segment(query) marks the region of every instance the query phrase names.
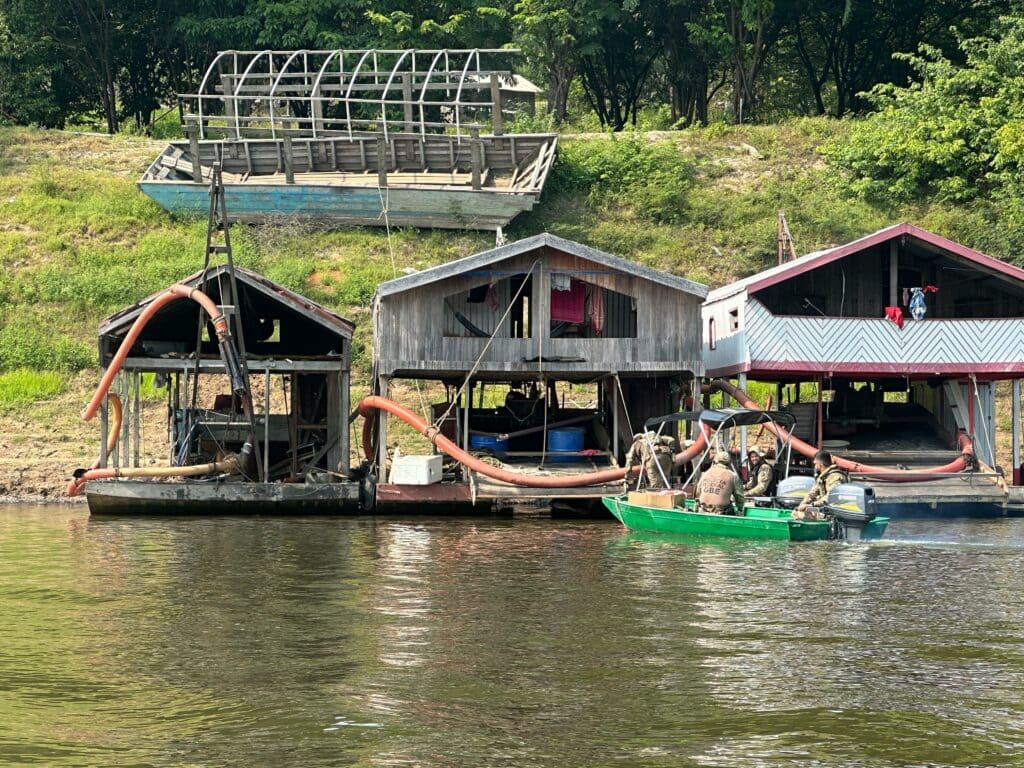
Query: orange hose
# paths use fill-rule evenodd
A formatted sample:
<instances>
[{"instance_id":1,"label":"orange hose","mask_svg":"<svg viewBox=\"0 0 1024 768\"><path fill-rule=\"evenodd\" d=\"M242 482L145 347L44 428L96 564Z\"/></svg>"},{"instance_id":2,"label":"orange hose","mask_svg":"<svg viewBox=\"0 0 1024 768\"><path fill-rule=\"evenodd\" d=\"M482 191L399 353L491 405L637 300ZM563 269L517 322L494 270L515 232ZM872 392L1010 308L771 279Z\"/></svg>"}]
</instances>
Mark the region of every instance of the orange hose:
<instances>
[{"instance_id":1,"label":"orange hose","mask_svg":"<svg viewBox=\"0 0 1024 768\"><path fill-rule=\"evenodd\" d=\"M557 488L578 487L617 482L634 475L639 471L639 467L617 468L573 475L544 476L528 475L501 469L484 462L465 451L414 412L389 399L378 396L369 396L360 402L357 411L364 418L363 437L363 448L367 458L372 458L372 432L376 410L385 411L401 419L425 436L439 449L471 470L493 479L519 486L538 488ZM674 457L675 463L680 464L693 459L701 453L705 444L705 438L703 434L694 444Z\"/></svg>"},{"instance_id":2,"label":"orange hose","mask_svg":"<svg viewBox=\"0 0 1024 768\"><path fill-rule=\"evenodd\" d=\"M112 428L108 434L106 455L110 455L116 447L123 419L123 406L119 397L115 394L108 394L107 399L113 419ZM77 496L84 485L84 481L79 478L72 478L69 482L66 490L67 496ZM90 471L99 468L103 456L99 456L90 468Z\"/></svg>"},{"instance_id":3,"label":"orange hose","mask_svg":"<svg viewBox=\"0 0 1024 768\"><path fill-rule=\"evenodd\" d=\"M122 342L102 378L92 399L82 413L83 420L90 421L99 409L101 403L139 335L146 325L162 307L180 298L189 298L200 304L210 317L219 335L229 333L226 320L215 303L202 292L195 288L181 284L176 284L171 286L163 293L154 298L139 315Z\"/></svg>"},{"instance_id":4,"label":"orange hose","mask_svg":"<svg viewBox=\"0 0 1024 768\"><path fill-rule=\"evenodd\" d=\"M934 479L934 475L955 473L963 471L972 464L974 451L971 439L965 434L960 434L957 439L961 449L961 455L948 464L937 467L914 470L903 470L863 464L836 456L833 461L844 470L892 481L910 481ZM728 394L747 408L760 410L760 406L742 390L725 380L713 380L712 387ZM813 457L818 449L789 434L783 427L773 423L766 427L783 441L790 441L795 450L807 457Z\"/></svg>"}]
</instances>

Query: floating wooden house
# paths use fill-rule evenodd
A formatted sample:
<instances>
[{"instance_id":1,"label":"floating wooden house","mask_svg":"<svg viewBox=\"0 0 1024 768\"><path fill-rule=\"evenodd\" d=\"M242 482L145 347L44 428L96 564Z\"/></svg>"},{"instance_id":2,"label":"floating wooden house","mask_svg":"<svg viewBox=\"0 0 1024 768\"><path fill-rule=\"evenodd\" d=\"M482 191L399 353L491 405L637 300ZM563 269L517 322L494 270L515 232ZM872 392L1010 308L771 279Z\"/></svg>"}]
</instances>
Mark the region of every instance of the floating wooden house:
<instances>
[{"instance_id":1,"label":"floating wooden house","mask_svg":"<svg viewBox=\"0 0 1024 768\"><path fill-rule=\"evenodd\" d=\"M971 434L982 467L951 479L896 488L876 487L883 502L903 502L886 511L900 513L909 509L964 514L1003 508L1008 494L994 475L996 430L995 384L1003 379L1012 381L1014 424L1012 466L1006 477L1020 483L1020 378L1024 373L1024 270L909 224L898 224L842 246L814 252L710 292L703 310L704 358L709 376L738 379L741 389L748 380L775 383L775 401L797 412L799 437L869 463L899 465L939 464L950 457L959 430ZM799 403L799 382L815 383L820 394L811 402ZM914 308L924 305L923 319L914 319Z\"/></svg>"},{"instance_id":2,"label":"floating wooden house","mask_svg":"<svg viewBox=\"0 0 1024 768\"><path fill-rule=\"evenodd\" d=\"M214 334L195 303L184 299L158 309L133 345L120 373L116 391L124 405L123 430L112 454L106 452L108 432L112 427L106 407L101 412L101 467L138 467L145 454L140 420L144 374L156 374L155 384L166 386L168 466L196 465L239 450L254 436L255 460L247 475L168 480L120 479L89 481L85 490L92 513L238 513L335 512L358 509L359 485L349 481L349 367L352 324L335 313L248 270L236 268L237 299L232 303L228 266L219 266L181 281L198 288L224 309L233 326L232 333L241 343L255 405L252 421L241 412L237 397L232 395ZM105 319L99 330L100 364L106 368L137 318L152 302L156 294Z\"/></svg>"},{"instance_id":3,"label":"floating wooden house","mask_svg":"<svg viewBox=\"0 0 1024 768\"><path fill-rule=\"evenodd\" d=\"M227 206L235 220L253 222L296 220L322 224L498 230L537 202L555 158L556 134L505 134L503 105L513 74L481 65L510 51L446 50L369 50L225 51L216 55L195 93L180 96L186 141L171 142L148 168L139 183L140 189L172 214L194 215L206 212L208 183L215 163L222 167Z\"/></svg>"},{"instance_id":4,"label":"floating wooden house","mask_svg":"<svg viewBox=\"0 0 1024 768\"><path fill-rule=\"evenodd\" d=\"M675 411L704 372L700 351L700 304L708 292L705 286L549 234L541 234L381 284L373 300L374 392L388 397L398 380L426 380L444 383L448 395L432 407L437 427L467 451L490 451L507 469L552 474L576 474L617 466L634 434L648 417ZM446 470L444 482L420 486L388 482L388 419L379 419L376 432L377 502L382 505L402 499L446 503L540 501L577 496L593 498L622 489L602 486L552 491L520 488L490 480L455 465Z\"/></svg>"}]
</instances>

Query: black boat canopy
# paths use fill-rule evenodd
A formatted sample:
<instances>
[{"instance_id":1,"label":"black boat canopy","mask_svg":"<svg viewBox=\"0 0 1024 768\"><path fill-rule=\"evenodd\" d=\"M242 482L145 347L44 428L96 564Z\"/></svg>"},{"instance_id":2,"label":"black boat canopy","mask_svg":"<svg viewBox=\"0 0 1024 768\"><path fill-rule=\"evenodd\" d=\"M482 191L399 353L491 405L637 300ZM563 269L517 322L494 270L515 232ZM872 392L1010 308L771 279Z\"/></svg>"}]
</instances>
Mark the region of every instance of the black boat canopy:
<instances>
[{"instance_id":1,"label":"black boat canopy","mask_svg":"<svg viewBox=\"0 0 1024 768\"><path fill-rule=\"evenodd\" d=\"M648 419L644 424L645 430L662 424L683 421L691 422L698 420L715 429L757 425L761 424L776 423L790 430L797 420L791 413L783 411L765 411L753 409L731 408L724 408L690 412L682 412Z\"/></svg>"}]
</instances>

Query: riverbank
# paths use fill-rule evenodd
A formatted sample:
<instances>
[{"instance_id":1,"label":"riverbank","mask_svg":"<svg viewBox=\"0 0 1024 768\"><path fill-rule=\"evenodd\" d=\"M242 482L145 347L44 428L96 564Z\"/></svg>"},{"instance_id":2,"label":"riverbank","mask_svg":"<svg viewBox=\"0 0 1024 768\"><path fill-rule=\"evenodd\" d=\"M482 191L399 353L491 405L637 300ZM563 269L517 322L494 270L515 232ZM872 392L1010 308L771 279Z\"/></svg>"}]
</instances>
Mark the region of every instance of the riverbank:
<instances>
[{"instance_id":1,"label":"riverbank","mask_svg":"<svg viewBox=\"0 0 1024 768\"><path fill-rule=\"evenodd\" d=\"M202 262L206 221L175 221L136 189L135 181L165 143L143 138L0 128L0 499L60 499L71 469L92 463L98 449L98 429L78 417L100 375L95 365L95 329L103 317L197 270ZM907 220L981 249L993 241L982 234L1000 226L972 210L934 203L889 208L848 196L840 178L826 164L819 149L827 143L844 139L849 123L806 118L775 126L713 126L704 130L617 137L563 137L560 156L540 206L515 221L507 234L512 240L546 230L716 287L775 262L775 215L784 208L799 252L849 240L897 220ZM371 357L369 302L382 280L481 251L494 243L489 233L394 231L363 228L321 233L296 226L237 227L231 232L238 262L335 309L355 322L353 402L365 391ZM149 445L142 463L160 464L166 456L163 398L156 394L142 426ZM418 403L418 392L405 393L411 403ZM1004 402L999 422L1009 424Z\"/></svg>"}]
</instances>

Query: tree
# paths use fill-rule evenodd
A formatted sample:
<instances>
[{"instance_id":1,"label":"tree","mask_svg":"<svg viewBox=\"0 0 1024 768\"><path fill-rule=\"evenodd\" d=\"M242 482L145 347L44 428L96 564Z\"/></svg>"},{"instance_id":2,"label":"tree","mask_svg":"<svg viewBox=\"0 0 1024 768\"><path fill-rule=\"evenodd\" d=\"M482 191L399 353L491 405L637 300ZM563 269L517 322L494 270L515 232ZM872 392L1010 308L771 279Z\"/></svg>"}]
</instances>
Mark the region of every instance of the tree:
<instances>
[{"instance_id":1,"label":"tree","mask_svg":"<svg viewBox=\"0 0 1024 768\"><path fill-rule=\"evenodd\" d=\"M515 6L513 20L518 42L522 47L529 62L544 72L547 80L548 88L547 109L559 123L566 119L569 88L579 70L579 45L582 28L570 0L521 0Z\"/></svg>"}]
</instances>

